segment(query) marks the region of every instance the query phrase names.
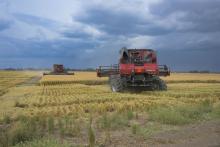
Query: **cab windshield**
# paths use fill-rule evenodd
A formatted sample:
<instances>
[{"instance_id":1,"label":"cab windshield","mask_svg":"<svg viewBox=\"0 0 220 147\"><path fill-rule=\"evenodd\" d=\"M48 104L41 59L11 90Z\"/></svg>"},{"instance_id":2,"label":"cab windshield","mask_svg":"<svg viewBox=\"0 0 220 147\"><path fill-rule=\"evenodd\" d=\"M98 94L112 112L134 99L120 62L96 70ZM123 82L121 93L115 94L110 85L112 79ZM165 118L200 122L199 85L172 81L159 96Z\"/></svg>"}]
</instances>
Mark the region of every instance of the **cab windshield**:
<instances>
[{"instance_id":1,"label":"cab windshield","mask_svg":"<svg viewBox=\"0 0 220 147\"><path fill-rule=\"evenodd\" d=\"M141 64L146 63L152 63L156 62L154 58L154 53L150 51L137 51L135 52L131 52L130 54L131 58L131 62L134 63L139 64L143 63Z\"/></svg>"},{"instance_id":2,"label":"cab windshield","mask_svg":"<svg viewBox=\"0 0 220 147\"><path fill-rule=\"evenodd\" d=\"M145 63L156 63L156 56L154 51L150 50L136 50L130 49L132 50L128 50L121 53L120 63L126 64L131 63L133 63L137 65L143 65Z\"/></svg>"}]
</instances>

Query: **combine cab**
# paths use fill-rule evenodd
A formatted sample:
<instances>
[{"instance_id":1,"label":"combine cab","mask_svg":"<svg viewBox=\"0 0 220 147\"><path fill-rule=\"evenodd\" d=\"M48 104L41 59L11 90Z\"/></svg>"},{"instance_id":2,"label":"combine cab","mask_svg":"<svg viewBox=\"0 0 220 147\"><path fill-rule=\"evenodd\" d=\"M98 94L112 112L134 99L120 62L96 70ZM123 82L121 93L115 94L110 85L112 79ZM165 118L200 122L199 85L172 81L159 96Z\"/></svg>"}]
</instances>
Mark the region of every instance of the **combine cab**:
<instances>
[{"instance_id":1,"label":"combine cab","mask_svg":"<svg viewBox=\"0 0 220 147\"><path fill-rule=\"evenodd\" d=\"M44 75L74 75L74 73L71 73L67 72L62 64L55 64L54 63L52 72L48 73L44 73Z\"/></svg>"},{"instance_id":2,"label":"combine cab","mask_svg":"<svg viewBox=\"0 0 220 147\"><path fill-rule=\"evenodd\" d=\"M140 87L147 88L153 90L166 90L167 88L166 83L158 77L161 76L169 76L170 72L169 68L165 65L158 65L157 62L157 58L156 53L154 50L148 49L130 49L122 48L120 51L120 55L119 64L118 64L111 66L100 66L97 70L97 76L100 77L109 77L109 81L111 88L113 92L120 92L129 87Z\"/></svg>"}]
</instances>

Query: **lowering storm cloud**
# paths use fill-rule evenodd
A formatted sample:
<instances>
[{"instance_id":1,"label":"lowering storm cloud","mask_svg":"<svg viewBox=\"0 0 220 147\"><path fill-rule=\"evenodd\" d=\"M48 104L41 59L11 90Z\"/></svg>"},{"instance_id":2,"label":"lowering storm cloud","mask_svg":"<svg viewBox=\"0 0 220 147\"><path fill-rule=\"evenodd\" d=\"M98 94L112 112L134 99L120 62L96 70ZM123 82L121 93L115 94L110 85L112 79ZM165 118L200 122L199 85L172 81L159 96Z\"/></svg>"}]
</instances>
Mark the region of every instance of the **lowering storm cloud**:
<instances>
[{"instance_id":1,"label":"lowering storm cloud","mask_svg":"<svg viewBox=\"0 0 220 147\"><path fill-rule=\"evenodd\" d=\"M195 70L201 70L220 71L220 40L220 1L218 0L153 0L131 0L125 1L119 0L109 1L93 0L89 1L67 0L62 1L44 0L0 0L0 68L14 67L15 68L23 68L27 67L42 68L49 67L54 63L61 63L70 68L86 68L91 67L95 68L99 65L107 65L117 63L119 49L125 46L128 48L149 48L157 50L160 63L168 64L172 70L182 71Z\"/></svg>"}]
</instances>

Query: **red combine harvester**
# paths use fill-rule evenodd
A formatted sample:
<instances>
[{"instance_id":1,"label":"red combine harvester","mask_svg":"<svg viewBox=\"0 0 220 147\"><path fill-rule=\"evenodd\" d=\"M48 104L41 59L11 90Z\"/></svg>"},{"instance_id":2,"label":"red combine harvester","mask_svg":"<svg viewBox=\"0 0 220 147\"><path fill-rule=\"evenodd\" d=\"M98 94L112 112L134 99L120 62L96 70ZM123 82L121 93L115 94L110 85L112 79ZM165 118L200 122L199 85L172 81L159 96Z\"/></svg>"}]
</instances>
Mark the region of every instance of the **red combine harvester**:
<instances>
[{"instance_id":1,"label":"red combine harvester","mask_svg":"<svg viewBox=\"0 0 220 147\"><path fill-rule=\"evenodd\" d=\"M165 65L158 65L157 62L157 58L156 53L154 50L148 49L132 49L122 48L120 51L120 57L119 64L114 65L110 66L100 66L97 70L97 76L100 77L109 77L109 81L111 88L113 92L120 92L130 87L142 87L147 89L156 90L167 90L167 87L165 82L158 77L161 76L169 76L170 72L169 68Z\"/></svg>"},{"instance_id":2,"label":"red combine harvester","mask_svg":"<svg viewBox=\"0 0 220 147\"><path fill-rule=\"evenodd\" d=\"M53 67L52 72L47 73L43 73L43 75L74 75L74 74L72 71L71 73L66 70L62 64L54 64Z\"/></svg>"}]
</instances>

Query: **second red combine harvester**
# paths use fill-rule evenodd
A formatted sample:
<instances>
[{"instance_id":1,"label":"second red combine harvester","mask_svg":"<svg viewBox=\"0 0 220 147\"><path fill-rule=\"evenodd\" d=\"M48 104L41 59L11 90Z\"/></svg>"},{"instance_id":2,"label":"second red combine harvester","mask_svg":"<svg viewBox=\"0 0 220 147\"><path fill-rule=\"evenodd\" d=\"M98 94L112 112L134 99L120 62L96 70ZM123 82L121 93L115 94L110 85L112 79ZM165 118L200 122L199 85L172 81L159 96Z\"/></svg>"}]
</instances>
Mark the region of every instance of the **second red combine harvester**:
<instances>
[{"instance_id":1,"label":"second red combine harvester","mask_svg":"<svg viewBox=\"0 0 220 147\"><path fill-rule=\"evenodd\" d=\"M111 88L112 92L121 92L125 90L126 88L131 87L142 87L147 89L156 90L167 90L167 87L165 82L158 77L161 76L169 76L170 72L169 68L165 65L158 65L157 62L157 58L156 53L154 50L150 49L132 49L122 48L120 51L120 55L119 64L118 64L111 66L100 66L97 70L97 76L100 77L109 77L109 81Z\"/></svg>"}]
</instances>

